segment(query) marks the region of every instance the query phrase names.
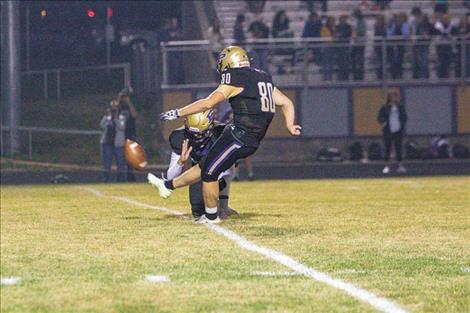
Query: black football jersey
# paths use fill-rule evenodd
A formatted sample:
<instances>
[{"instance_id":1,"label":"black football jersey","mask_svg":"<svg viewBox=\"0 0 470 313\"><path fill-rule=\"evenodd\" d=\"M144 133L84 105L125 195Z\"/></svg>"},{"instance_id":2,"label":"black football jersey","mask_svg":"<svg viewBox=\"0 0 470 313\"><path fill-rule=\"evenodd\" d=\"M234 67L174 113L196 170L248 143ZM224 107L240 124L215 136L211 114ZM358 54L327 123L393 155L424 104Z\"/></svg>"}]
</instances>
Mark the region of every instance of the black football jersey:
<instances>
[{"instance_id":1,"label":"black football jersey","mask_svg":"<svg viewBox=\"0 0 470 313\"><path fill-rule=\"evenodd\" d=\"M184 139L189 139L188 145L193 148L190 155L194 164L199 163L203 156L205 156L212 145L222 133L225 126L224 124L220 124L214 126L212 130L212 136L196 140L187 135L186 131L184 126L174 130L169 136L169 140L172 150L177 154L181 155L182 151L182 145Z\"/></svg>"},{"instance_id":2,"label":"black football jersey","mask_svg":"<svg viewBox=\"0 0 470 313\"><path fill-rule=\"evenodd\" d=\"M235 126L244 130L245 134L243 137L242 142L249 146L257 147L265 135L268 128L275 114L275 106L272 94L274 87L271 75L261 70L244 66L243 68L234 68L224 71L221 75L221 84L229 85L243 88L242 92L236 96L229 99L233 112L233 122Z\"/></svg>"}]
</instances>

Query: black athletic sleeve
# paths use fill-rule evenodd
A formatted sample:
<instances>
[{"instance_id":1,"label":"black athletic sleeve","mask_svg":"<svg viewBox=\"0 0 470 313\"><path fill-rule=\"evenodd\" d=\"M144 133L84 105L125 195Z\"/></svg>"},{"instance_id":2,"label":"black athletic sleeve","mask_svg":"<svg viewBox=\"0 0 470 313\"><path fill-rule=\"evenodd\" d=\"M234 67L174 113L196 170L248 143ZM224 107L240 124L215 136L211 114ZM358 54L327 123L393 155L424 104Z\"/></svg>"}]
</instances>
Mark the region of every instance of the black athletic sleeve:
<instances>
[{"instance_id":1,"label":"black athletic sleeve","mask_svg":"<svg viewBox=\"0 0 470 313\"><path fill-rule=\"evenodd\" d=\"M174 153L181 155L182 151L182 145L185 138L184 129L176 129L170 134L169 139L170 145Z\"/></svg>"},{"instance_id":2,"label":"black athletic sleeve","mask_svg":"<svg viewBox=\"0 0 470 313\"><path fill-rule=\"evenodd\" d=\"M232 69L228 69L222 73L221 72L221 77L220 84L223 84L238 87L245 87L246 81L246 76L244 72L238 68L234 68Z\"/></svg>"}]
</instances>

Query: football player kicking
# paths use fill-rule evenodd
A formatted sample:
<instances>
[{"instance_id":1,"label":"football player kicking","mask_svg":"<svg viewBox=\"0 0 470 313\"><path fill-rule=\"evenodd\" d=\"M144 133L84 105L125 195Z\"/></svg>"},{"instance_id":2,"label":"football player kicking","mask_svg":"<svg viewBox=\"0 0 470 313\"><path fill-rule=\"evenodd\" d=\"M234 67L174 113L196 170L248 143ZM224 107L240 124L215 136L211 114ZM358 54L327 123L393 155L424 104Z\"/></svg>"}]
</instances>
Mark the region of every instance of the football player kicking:
<instances>
[{"instance_id":1,"label":"football player kicking","mask_svg":"<svg viewBox=\"0 0 470 313\"><path fill-rule=\"evenodd\" d=\"M217 201L219 196L218 175L233 166L237 160L245 158L255 153L268 128L274 116L276 105L280 107L285 117L285 124L291 135L298 136L301 132L301 127L295 124L295 111L292 101L273 85L271 76L265 72L251 67L246 51L239 47L231 46L226 48L220 53L216 70L221 74L221 82L217 89L206 98L194 102L180 109L175 109L162 113L160 117L163 121L172 120L210 109L228 99L233 110L233 124L227 125L221 135L198 164L172 180L163 180L149 173L148 179L151 184L158 189L161 197L168 198L174 189L190 185L202 179L203 183L203 195L205 206L205 213L195 222L200 223L220 223L217 213Z\"/></svg>"},{"instance_id":2,"label":"football player kicking","mask_svg":"<svg viewBox=\"0 0 470 313\"><path fill-rule=\"evenodd\" d=\"M225 124L216 124L214 120L214 113L211 109L202 112L189 115L186 117L184 126L176 129L169 135L169 140L172 150L170 164L167 173L167 179L173 179L181 174L185 166L190 161L192 166L198 163L221 134L222 134ZM228 207L230 185L233 175L232 167L220 174L218 178L219 188L218 214L220 218L224 219L228 218L232 215L239 215L236 211ZM189 186L189 197L192 213L196 219L205 214L205 208L202 193L202 184L200 181Z\"/></svg>"}]
</instances>

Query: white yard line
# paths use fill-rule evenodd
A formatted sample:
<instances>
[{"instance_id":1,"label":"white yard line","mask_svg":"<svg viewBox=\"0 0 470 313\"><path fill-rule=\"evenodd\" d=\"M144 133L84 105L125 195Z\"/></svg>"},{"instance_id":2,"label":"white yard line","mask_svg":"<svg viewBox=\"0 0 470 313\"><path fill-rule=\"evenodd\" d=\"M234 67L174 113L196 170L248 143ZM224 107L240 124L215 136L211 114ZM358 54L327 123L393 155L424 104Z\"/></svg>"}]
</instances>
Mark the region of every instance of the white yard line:
<instances>
[{"instance_id":1,"label":"white yard line","mask_svg":"<svg viewBox=\"0 0 470 313\"><path fill-rule=\"evenodd\" d=\"M171 279L167 276L161 275L146 275L145 278L146 281L151 282L169 282L170 280Z\"/></svg>"},{"instance_id":2,"label":"white yard line","mask_svg":"<svg viewBox=\"0 0 470 313\"><path fill-rule=\"evenodd\" d=\"M287 267L299 274L309 277L317 281L322 282L330 286L343 291L355 298L365 303L369 304L381 312L392 313L404 313L408 312L396 304L385 298L379 297L368 291L354 285L341 280L333 278L327 274L306 266L300 263L288 256L282 253L257 244L248 240L232 231L226 229L221 226L213 224L203 224L209 229L229 239L246 250L258 253ZM99 197L109 198L125 202L137 206L149 209L152 209L180 216L185 214L164 207L154 206L124 197L117 197L107 196L94 188L86 187L80 187L81 189L86 190Z\"/></svg>"},{"instance_id":3,"label":"white yard line","mask_svg":"<svg viewBox=\"0 0 470 313\"><path fill-rule=\"evenodd\" d=\"M5 285L15 285L20 283L21 282L21 278L19 277L5 277L0 279L0 285L4 286Z\"/></svg>"},{"instance_id":4,"label":"white yard line","mask_svg":"<svg viewBox=\"0 0 470 313\"><path fill-rule=\"evenodd\" d=\"M299 273L293 272L281 272L263 271L254 271L256 272L252 272L251 275L256 276L290 276L299 275Z\"/></svg>"}]
</instances>

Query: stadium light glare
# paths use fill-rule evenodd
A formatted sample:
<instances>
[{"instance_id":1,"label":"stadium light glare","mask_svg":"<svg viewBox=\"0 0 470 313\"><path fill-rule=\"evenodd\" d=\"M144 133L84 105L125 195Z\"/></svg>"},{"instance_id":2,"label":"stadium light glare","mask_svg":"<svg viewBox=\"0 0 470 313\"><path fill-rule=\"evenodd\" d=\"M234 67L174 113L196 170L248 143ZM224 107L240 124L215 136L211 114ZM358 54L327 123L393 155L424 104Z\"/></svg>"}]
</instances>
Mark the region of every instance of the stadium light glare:
<instances>
[{"instance_id":1,"label":"stadium light glare","mask_svg":"<svg viewBox=\"0 0 470 313\"><path fill-rule=\"evenodd\" d=\"M95 13L93 9L88 9L87 12L88 17L93 18L95 17Z\"/></svg>"}]
</instances>

